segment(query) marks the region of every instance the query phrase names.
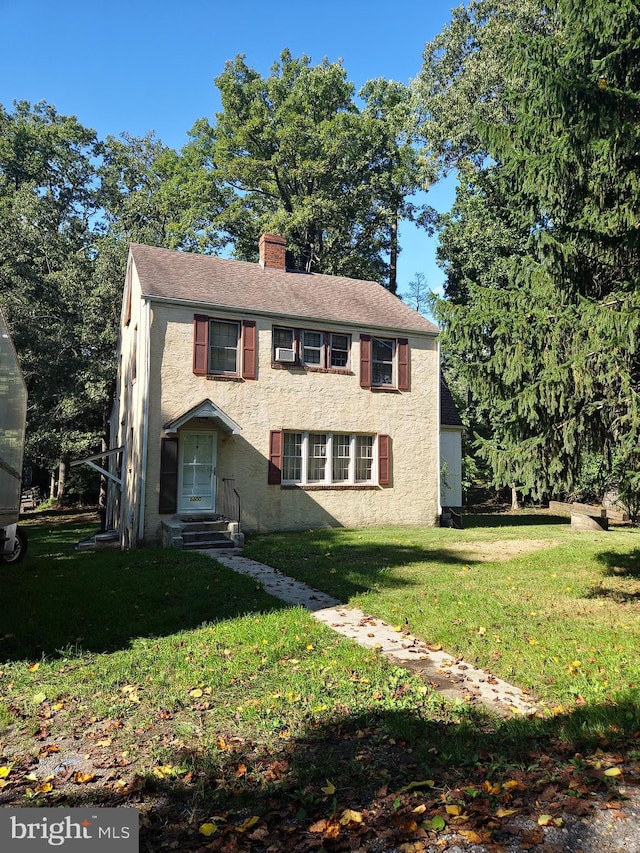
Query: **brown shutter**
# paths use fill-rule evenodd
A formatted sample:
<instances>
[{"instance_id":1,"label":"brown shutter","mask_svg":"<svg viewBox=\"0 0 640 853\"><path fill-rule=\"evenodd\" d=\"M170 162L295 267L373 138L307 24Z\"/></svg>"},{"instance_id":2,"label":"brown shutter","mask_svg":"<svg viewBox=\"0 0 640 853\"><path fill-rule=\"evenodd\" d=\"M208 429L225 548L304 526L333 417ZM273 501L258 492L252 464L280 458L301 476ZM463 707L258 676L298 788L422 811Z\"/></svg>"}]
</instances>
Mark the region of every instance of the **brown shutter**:
<instances>
[{"instance_id":1,"label":"brown shutter","mask_svg":"<svg viewBox=\"0 0 640 853\"><path fill-rule=\"evenodd\" d=\"M256 325L255 321L243 321L242 326L242 351L243 349L242 374L243 378L248 379L256 379Z\"/></svg>"},{"instance_id":2,"label":"brown shutter","mask_svg":"<svg viewBox=\"0 0 640 853\"><path fill-rule=\"evenodd\" d=\"M378 481L379 485L389 485L391 481L391 440L390 435L378 434Z\"/></svg>"},{"instance_id":3,"label":"brown shutter","mask_svg":"<svg viewBox=\"0 0 640 853\"><path fill-rule=\"evenodd\" d=\"M282 477L282 451L283 439L281 430L270 431L269 446L269 457L268 480L268 484L280 484Z\"/></svg>"},{"instance_id":4,"label":"brown shutter","mask_svg":"<svg viewBox=\"0 0 640 853\"><path fill-rule=\"evenodd\" d=\"M367 388L371 387L371 336L367 335L360 335L360 387Z\"/></svg>"},{"instance_id":5,"label":"brown shutter","mask_svg":"<svg viewBox=\"0 0 640 853\"><path fill-rule=\"evenodd\" d=\"M409 390L409 344L407 339L398 339L397 344L397 364L398 386L398 390Z\"/></svg>"},{"instance_id":6,"label":"brown shutter","mask_svg":"<svg viewBox=\"0 0 640 853\"><path fill-rule=\"evenodd\" d=\"M193 358L193 373L197 375L206 375L208 371L209 326L209 318L203 315L194 315L194 335Z\"/></svg>"},{"instance_id":7,"label":"brown shutter","mask_svg":"<svg viewBox=\"0 0 640 853\"><path fill-rule=\"evenodd\" d=\"M323 353L321 361L323 367L329 369L331 368L331 337L330 333L325 332L323 335Z\"/></svg>"},{"instance_id":8,"label":"brown shutter","mask_svg":"<svg viewBox=\"0 0 640 853\"><path fill-rule=\"evenodd\" d=\"M161 444L159 514L172 514L176 512L177 508L178 459L178 439L173 437L162 439Z\"/></svg>"}]
</instances>

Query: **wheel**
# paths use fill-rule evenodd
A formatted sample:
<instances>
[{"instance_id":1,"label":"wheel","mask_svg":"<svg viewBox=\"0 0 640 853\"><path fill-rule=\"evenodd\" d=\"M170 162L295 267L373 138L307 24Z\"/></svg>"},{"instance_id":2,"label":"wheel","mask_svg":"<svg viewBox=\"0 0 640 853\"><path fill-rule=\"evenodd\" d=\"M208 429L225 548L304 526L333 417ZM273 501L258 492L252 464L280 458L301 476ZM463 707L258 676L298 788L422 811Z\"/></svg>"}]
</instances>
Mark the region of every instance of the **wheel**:
<instances>
[{"instance_id":1,"label":"wheel","mask_svg":"<svg viewBox=\"0 0 640 853\"><path fill-rule=\"evenodd\" d=\"M25 534L18 528L15 536L13 553L9 555L3 555L0 559L6 563L15 564L21 561L27 552L27 539Z\"/></svg>"}]
</instances>

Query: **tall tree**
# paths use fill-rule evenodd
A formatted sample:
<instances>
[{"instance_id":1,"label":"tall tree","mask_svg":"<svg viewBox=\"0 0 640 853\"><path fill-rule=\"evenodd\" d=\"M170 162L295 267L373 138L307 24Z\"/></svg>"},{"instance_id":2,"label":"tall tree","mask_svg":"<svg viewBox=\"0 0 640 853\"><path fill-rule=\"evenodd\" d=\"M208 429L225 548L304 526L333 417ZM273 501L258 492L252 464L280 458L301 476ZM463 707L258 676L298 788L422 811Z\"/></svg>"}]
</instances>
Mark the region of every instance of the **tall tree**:
<instances>
[{"instance_id":1,"label":"tall tree","mask_svg":"<svg viewBox=\"0 0 640 853\"><path fill-rule=\"evenodd\" d=\"M234 199L215 221L227 234L239 258L254 259L259 233L271 230L286 236L291 267L379 280L396 287L388 258L397 249L392 235L398 216L404 215L403 205L406 194L414 190L412 169L403 164L403 144L397 125L389 117L400 109L401 93L371 86L368 109L359 111L354 99L354 90L341 64L325 60L314 67L308 57L294 58L285 50L266 79L247 65L241 55L228 64L217 80L223 107L212 126L203 118L192 130L193 139L208 156L221 180L234 192Z\"/></svg>"},{"instance_id":2,"label":"tall tree","mask_svg":"<svg viewBox=\"0 0 640 853\"><path fill-rule=\"evenodd\" d=\"M209 253L224 245L214 221L232 197L217 186L215 173L205 154L194 140L178 152L164 145L152 132L141 138L124 133L118 138L109 136L102 145L103 158L98 173L100 180L99 200L104 212L104 225L110 234L121 239L123 243L138 242L162 247Z\"/></svg>"},{"instance_id":3,"label":"tall tree","mask_svg":"<svg viewBox=\"0 0 640 853\"><path fill-rule=\"evenodd\" d=\"M112 368L115 339L111 325L105 333L105 318L111 310L111 296L95 290L93 279L93 245L92 222L97 210L95 165L99 150L94 131L83 127L75 117L60 116L51 105L18 102L11 113L0 106L0 296L12 328L29 390L27 455L50 468L62 460L62 483L69 458L94 449L97 435L101 434L104 407L109 398L107 375Z\"/></svg>"},{"instance_id":4,"label":"tall tree","mask_svg":"<svg viewBox=\"0 0 640 853\"><path fill-rule=\"evenodd\" d=\"M485 169L487 156L499 181L507 209L526 254L515 249L500 287L470 286L464 303L440 306L449 338L475 362L471 389L476 401L492 400L492 437L482 442L482 451L491 464L497 481L508 482L514 475L531 494L545 495L571 485L582 458L593 450L620 457L624 489L640 488L637 451L640 425L638 340L639 312L637 211L639 207L638 156L638 61L640 37L637 3L625 2L585 7L570 0L554 0L535 10L526 27L511 27L502 32L499 73L489 89L496 95L489 115L482 100L471 110L472 122L460 116L458 150L464 152L464 141L477 152L476 165ZM488 25L504 16L504 3L496 3L479 25L485 39ZM474 59L481 68L483 38L477 37ZM486 52L490 69L498 52Z\"/></svg>"}]
</instances>

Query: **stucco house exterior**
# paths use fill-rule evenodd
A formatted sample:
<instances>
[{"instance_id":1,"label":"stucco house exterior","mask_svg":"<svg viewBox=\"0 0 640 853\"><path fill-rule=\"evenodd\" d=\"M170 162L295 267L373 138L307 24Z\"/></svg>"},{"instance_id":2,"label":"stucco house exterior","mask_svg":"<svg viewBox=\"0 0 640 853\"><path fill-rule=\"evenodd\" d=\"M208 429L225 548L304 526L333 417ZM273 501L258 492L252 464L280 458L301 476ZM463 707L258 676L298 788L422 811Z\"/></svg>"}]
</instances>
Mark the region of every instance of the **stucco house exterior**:
<instances>
[{"instance_id":1,"label":"stucco house exterior","mask_svg":"<svg viewBox=\"0 0 640 853\"><path fill-rule=\"evenodd\" d=\"M375 282L287 270L285 239L268 233L261 238L258 264L137 245L131 245L124 291L119 344L117 393L111 420L111 481L107 522L120 532L122 548L157 542L180 547L207 539L206 526L217 521L240 542L239 530L259 532L331 526L435 525L440 515L440 379L437 328Z\"/></svg>"}]
</instances>

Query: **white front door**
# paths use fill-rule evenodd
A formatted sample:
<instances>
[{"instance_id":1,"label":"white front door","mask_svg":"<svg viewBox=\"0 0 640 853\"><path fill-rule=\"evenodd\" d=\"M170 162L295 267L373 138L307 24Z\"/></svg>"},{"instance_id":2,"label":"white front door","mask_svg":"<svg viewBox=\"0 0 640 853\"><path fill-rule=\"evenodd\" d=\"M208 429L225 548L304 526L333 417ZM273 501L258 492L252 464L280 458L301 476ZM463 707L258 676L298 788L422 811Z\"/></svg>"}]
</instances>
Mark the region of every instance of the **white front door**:
<instances>
[{"instance_id":1,"label":"white front door","mask_svg":"<svg viewBox=\"0 0 640 853\"><path fill-rule=\"evenodd\" d=\"M179 492L178 509L179 513L207 511L211 512L215 510L216 480L216 468L217 434L213 432L200 433L196 432L182 431L180 437Z\"/></svg>"}]
</instances>

